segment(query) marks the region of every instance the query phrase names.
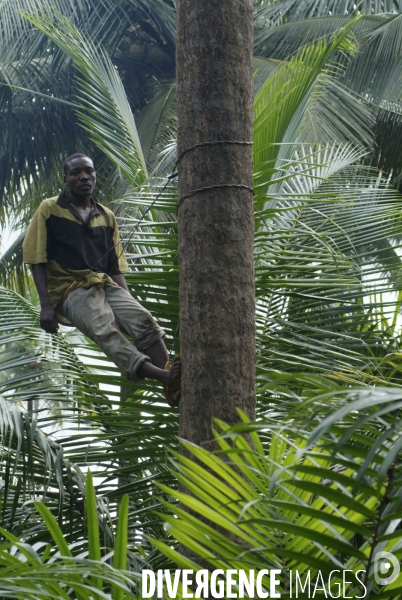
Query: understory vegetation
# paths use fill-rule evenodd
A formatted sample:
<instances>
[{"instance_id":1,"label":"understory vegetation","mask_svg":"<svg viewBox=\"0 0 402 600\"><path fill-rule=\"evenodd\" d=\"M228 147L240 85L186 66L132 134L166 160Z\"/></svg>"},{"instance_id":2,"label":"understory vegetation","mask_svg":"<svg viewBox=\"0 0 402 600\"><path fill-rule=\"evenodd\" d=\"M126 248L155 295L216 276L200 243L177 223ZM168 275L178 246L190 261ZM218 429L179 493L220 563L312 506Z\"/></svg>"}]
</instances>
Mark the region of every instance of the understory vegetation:
<instances>
[{"instance_id":1,"label":"understory vegetation","mask_svg":"<svg viewBox=\"0 0 402 600\"><path fill-rule=\"evenodd\" d=\"M0 0L0 219L4 232L13 226L17 235L0 260L0 490L0 596L11 598L119 599L141 596L138 577L142 569L190 568L281 569L281 598L291 598L290 571L327 578L334 569L364 573L346 586L347 598L402 598L402 576L384 586L378 579L378 552L391 552L401 561L402 475L402 412L401 294L402 195L402 3L398 1L335 1L255 1L254 145L257 420L251 423L240 413L238 425L230 428L222 421L211 422L218 449L213 452L187 444L192 460L178 453L178 412L167 407L160 385L148 380L138 386L124 378L94 343L75 330L64 328L52 337L40 329L37 296L28 270L22 265L21 245L26 227L41 200L60 192L63 158L76 151L93 155L98 173L97 198L116 212L131 272L126 277L129 288L167 332L167 348L178 353L178 303L177 214L176 167L175 8L171 0L52 0ZM315 598L331 597L326 590L317 590Z\"/></svg>"}]
</instances>

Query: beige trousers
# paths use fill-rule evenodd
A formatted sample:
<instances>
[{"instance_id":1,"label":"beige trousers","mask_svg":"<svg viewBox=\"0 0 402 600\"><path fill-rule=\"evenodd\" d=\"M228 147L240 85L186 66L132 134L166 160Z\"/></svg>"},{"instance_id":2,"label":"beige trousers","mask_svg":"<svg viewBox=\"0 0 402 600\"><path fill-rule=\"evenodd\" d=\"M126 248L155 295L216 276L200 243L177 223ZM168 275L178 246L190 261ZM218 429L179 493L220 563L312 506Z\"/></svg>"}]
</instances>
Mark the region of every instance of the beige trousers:
<instances>
[{"instance_id":1,"label":"beige trousers","mask_svg":"<svg viewBox=\"0 0 402 600\"><path fill-rule=\"evenodd\" d=\"M88 288L79 287L71 292L64 303L61 312L69 321L88 337L99 345L103 351L119 368L130 380L138 381L142 379L136 375L137 370L144 361L150 362L150 358L142 352L164 337L165 333L154 320L151 314L145 309L125 290L118 286L107 283L103 286L95 286ZM134 341L134 346L123 334L129 335Z\"/></svg>"}]
</instances>

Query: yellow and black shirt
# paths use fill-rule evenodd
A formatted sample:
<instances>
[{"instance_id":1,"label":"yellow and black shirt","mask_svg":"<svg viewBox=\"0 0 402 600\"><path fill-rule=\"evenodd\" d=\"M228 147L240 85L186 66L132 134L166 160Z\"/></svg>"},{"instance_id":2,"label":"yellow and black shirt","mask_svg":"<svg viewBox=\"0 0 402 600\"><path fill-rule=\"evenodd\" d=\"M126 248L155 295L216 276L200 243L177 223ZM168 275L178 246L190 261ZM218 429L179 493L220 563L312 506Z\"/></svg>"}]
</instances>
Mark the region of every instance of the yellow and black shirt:
<instances>
[{"instance_id":1,"label":"yellow and black shirt","mask_svg":"<svg viewBox=\"0 0 402 600\"><path fill-rule=\"evenodd\" d=\"M67 188L59 196L45 200L39 206L28 228L23 245L23 263L32 264L47 263L47 287L51 304L57 310L70 292L77 287L90 287L94 285L102 285L106 282L117 285L109 276L128 272L128 265L121 246L116 218L112 211L91 199L92 210L89 222L85 224L69 200L69 192Z\"/></svg>"}]
</instances>

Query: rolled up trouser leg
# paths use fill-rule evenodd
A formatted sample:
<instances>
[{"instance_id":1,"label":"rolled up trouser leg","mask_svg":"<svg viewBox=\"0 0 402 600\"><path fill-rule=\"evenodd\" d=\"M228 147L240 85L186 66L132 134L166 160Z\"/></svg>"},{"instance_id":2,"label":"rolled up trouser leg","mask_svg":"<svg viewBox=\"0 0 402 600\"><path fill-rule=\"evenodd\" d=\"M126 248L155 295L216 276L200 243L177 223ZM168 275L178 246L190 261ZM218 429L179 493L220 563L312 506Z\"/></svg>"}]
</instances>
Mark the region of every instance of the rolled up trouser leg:
<instances>
[{"instance_id":1,"label":"rolled up trouser leg","mask_svg":"<svg viewBox=\"0 0 402 600\"><path fill-rule=\"evenodd\" d=\"M62 313L68 320L88 337L99 345L103 351L118 367L128 378L134 381L142 380L136 373L141 364L146 361L150 362L150 358L142 353L132 344L125 337L116 324L112 309L106 300L104 288L99 286L94 286L90 288L77 288L70 293L62 307Z\"/></svg>"}]
</instances>

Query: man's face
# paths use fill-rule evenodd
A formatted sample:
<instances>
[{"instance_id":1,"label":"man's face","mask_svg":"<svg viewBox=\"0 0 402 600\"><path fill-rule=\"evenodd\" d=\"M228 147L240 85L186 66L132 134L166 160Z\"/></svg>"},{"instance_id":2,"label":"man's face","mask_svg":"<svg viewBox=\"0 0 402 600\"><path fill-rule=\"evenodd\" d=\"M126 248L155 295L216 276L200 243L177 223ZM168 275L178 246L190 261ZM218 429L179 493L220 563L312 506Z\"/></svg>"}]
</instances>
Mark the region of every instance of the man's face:
<instances>
[{"instance_id":1,"label":"man's face","mask_svg":"<svg viewBox=\"0 0 402 600\"><path fill-rule=\"evenodd\" d=\"M93 162L89 157L80 157L71 160L68 164L68 173L64 177L64 181L71 193L78 197L86 197L90 196L94 189L96 181L96 174Z\"/></svg>"}]
</instances>

